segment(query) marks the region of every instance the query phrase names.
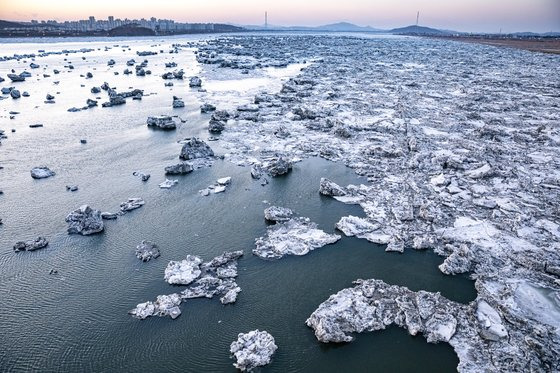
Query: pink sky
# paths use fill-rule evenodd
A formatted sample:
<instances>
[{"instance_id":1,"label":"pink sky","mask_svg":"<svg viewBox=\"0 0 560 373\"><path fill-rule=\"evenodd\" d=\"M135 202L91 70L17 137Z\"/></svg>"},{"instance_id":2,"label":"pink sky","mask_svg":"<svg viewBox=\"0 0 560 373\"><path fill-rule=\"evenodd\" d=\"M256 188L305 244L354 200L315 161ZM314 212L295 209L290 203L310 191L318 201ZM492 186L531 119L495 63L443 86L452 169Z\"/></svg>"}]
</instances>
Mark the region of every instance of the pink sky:
<instances>
[{"instance_id":1,"label":"pink sky","mask_svg":"<svg viewBox=\"0 0 560 373\"><path fill-rule=\"evenodd\" d=\"M318 25L344 21L381 28L392 28L415 23L416 12L420 11L420 25L464 31L477 31L496 32L501 29L505 32L522 31L560 31L560 0L377 0L347 0L340 2L324 0L284 0L280 1L262 0L156 0L97 0L93 1L71 0L0 0L0 19L23 21L34 19L76 20L93 16L104 19L111 15L117 18L165 18L188 22L217 22L243 24L264 24L264 10L268 11L270 24L279 25Z\"/></svg>"}]
</instances>

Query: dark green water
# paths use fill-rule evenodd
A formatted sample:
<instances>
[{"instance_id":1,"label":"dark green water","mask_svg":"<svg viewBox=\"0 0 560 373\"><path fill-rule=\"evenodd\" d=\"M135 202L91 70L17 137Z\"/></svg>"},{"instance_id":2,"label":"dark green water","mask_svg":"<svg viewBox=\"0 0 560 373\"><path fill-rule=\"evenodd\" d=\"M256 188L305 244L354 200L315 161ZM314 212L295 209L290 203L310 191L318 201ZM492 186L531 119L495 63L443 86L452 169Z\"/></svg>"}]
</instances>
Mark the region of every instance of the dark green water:
<instances>
[{"instance_id":1,"label":"dark green water","mask_svg":"<svg viewBox=\"0 0 560 373\"><path fill-rule=\"evenodd\" d=\"M219 161L211 168L180 178L180 184L168 191L155 190L144 207L107 224L104 234L91 237L67 236L63 231L52 238L49 247L39 252L14 254L3 248L1 303L4 309L0 323L2 334L1 366L3 371L234 371L229 355L229 345L239 333L259 328L273 334L279 347L271 365L261 370L270 372L321 371L454 371L459 361L449 345L428 345L422 337L411 337L403 330L393 327L381 332L359 335L353 343L342 345L324 345L317 341L304 321L328 296L348 286L357 278L375 278L417 290L441 291L448 298L465 303L475 298L473 283L464 277L444 277L436 267L442 260L433 253L408 250L404 254L386 253L383 248L360 239L344 237L336 244L321 248L304 257L290 257L277 261L263 261L250 254L255 238L264 234L267 226L263 218L264 201L294 209L299 215L309 217L330 233L340 217L351 214L360 215L359 207L345 205L317 193L320 178L326 176L342 184L360 182L349 168L318 159L311 159L298 164L289 176L272 180L266 188L251 180L248 169ZM169 260L178 260L191 253L209 259L225 251L243 249L246 255L240 260L238 281L242 291L235 305L223 306L218 300L194 299L182 305L182 315L176 320L156 317L139 322L126 313L138 303L181 290L163 282L163 270ZM134 248L143 239L150 239L161 245L162 258L143 264L133 256ZM202 197L195 192L223 176L233 176L232 186L224 194ZM48 275L50 268L58 268L59 276Z\"/></svg>"}]
</instances>

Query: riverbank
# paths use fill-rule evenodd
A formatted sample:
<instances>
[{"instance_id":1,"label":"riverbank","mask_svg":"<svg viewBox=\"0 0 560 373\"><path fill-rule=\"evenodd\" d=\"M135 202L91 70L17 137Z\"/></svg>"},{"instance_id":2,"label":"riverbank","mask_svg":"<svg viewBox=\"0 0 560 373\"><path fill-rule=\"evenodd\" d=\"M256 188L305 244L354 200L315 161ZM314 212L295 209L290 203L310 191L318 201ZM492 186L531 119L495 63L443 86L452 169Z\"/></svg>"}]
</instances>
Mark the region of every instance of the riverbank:
<instances>
[{"instance_id":1,"label":"riverbank","mask_svg":"<svg viewBox=\"0 0 560 373\"><path fill-rule=\"evenodd\" d=\"M468 36L429 36L429 38L438 39L459 41L468 43L472 43L503 47L507 47L526 50L534 52L556 54L560 54L560 38L518 38L496 37Z\"/></svg>"},{"instance_id":2,"label":"riverbank","mask_svg":"<svg viewBox=\"0 0 560 373\"><path fill-rule=\"evenodd\" d=\"M13 28L0 28L0 38L26 38L49 37L121 37L148 36L166 36L181 35L208 34L242 32L247 30L240 27L224 24L211 24L209 25L204 24L200 25L194 25L190 28L182 29L164 30L154 29L132 25L126 25L107 30L101 30L81 31L62 28L41 28L25 27Z\"/></svg>"}]
</instances>

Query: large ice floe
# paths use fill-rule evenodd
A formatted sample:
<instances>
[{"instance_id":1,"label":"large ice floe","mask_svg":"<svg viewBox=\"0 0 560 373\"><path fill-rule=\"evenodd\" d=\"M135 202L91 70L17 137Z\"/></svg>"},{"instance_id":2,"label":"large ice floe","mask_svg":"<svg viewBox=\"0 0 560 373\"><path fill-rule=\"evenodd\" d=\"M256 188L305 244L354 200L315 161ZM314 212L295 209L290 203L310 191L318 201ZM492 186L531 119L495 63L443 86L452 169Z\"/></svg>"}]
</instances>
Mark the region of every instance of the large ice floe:
<instances>
[{"instance_id":1,"label":"large ice floe","mask_svg":"<svg viewBox=\"0 0 560 373\"><path fill-rule=\"evenodd\" d=\"M241 371L251 371L257 367L269 364L273 355L277 349L273 336L265 331L259 331L258 329L245 333L240 333L237 340L231 343L230 350L232 356L236 361L233 365Z\"/></svg>"},{"instance_id":2,"label":"large ice floe","mask_svg":"<svg viewBox=\"0 0 560 373\"><path fill-rule=\"evenodd\" d=\"M391 322L405 327L412 333L423 333L429 341L450 342L459 357L459 372L501 371L560 371L560 229L560 156L559 99L560 85L549 77L552 66L558 65L555 57L532 53L531 73L527 73L526 52L471 45L449 59L449 46L440 41L422 40L426 48L409 49L408 40L375 40L375 47L367 48L370 42L362 38L319 36L254 37L223 37L199 44L198 62L226 68L257 69L311 60L296 77L286 80L279 92L258 92L247 113L245 105L233 111L218 140L227 161L250 167L253 178L261 177L272 159L298 159L315 156L343 163L365 179L361 185L341 186L324 178L318 186L320 193L344 203L360 205L364 215L342 217L336 227L345 234L386 245L386 251L433 250L445 259L439 268L446 275L470 273L478 293L476 300L464 306L428 292L416 292L366 279L354 288L343 290L318 308L309 321L322 341L347 341L351 333L377 330ZM256 254L276 259L293 250L289 232L305 232L301 221L295 219L270 227L266 237L257 239ZM293 238L296 254L308 251L305 239ZM220 102L209 92L199 92L202 102Z\"/></svg>"},{"instance_id":3,"label":"large ice floe","mask_svg":"<svg viewBox=\"0 0 560 373\"><path fill-rule=\"evenodd\" d=\"M533 288L526 284L511 284L500 291L510 308L505 310L496 301L491 304L481 298L467 305L460 304L449 300L439 294L425 291L414 292L405 287L389 285L380 280L358 280L355 287L342 290L321 304L311 315L305 323L313 329L318 340L322 342L349 342L353 340L352 334L382 330L393 323L405 329L412 335L422 334L430 343L448 342L455 350L460 360L458 370L466 372L495 371L555 371L558 364L557 353L559 319L558 308L553 299L547 299L545 289ZM535 332L541 337L541 341L533 338L526 340L525 333L519 330L527 325L527 319L523 312L523 307L535 308L535 304L527 305L527 301L535 303L535 298L540 298L536 303L541 313L533 316L533 320L538 320L543 323ZM536 348L528 355L522 350L524 340Z\"/></svg>"},{"instance_id":4,"label":"large ice floe","mask_svg":"<svg viewBox=\"0 0 560 373\"><path fill-rule=\"evenodd\" d=\"M179 293L158 296L155 301L150 301L139 304L128 312L133 316L140 319L144 319L150 316L169 316L173 319L177 318L181 313L179 305L188 299L205 297L210 299L218 295L222 304L234 303L241 289L234 280L237 275L237 261L243 254L242 250L224 253L207 262L194 255L188 255L186 259L181 261L170 261L165 269L164 280L170 284L188 286Z\"/></svg>"},{"instance_id":5,"label":"large ice floe","mask_svg":"<svg viewBox=\"0 0 560 373\"><path fill-rule=\"evenodd\" d=\"M352 333L385 329L389 325L394 324L406 328L411 335L422 333L429 342L448 342L455 334L461 314L455 312L457 307L453 307L451 302L440 295L423 291L413 292L404 287L394 286L389 285L380 280L358 280L355 288L345 289L332 296L317 309L306 321L307 325L313 328L317 339L323 342L348 342L353 340Z\"/></svg>"},{"instance_id":6,"label":"large ice floe","mask_svg":"<svg viewBox=\"0 0 560 373\"><path fill-rule=\"evenodd\" d=\"M269 227L266 235L255 240L255 247L252 253L263 259L279 259L288 255L295 255L299 256L308 254L312 250L337 242L341 238L339 235L329 234L319 229L316 223L311 222L308 218L299 217L297 218L290 218Z\"/></svg>"}]
</instances>

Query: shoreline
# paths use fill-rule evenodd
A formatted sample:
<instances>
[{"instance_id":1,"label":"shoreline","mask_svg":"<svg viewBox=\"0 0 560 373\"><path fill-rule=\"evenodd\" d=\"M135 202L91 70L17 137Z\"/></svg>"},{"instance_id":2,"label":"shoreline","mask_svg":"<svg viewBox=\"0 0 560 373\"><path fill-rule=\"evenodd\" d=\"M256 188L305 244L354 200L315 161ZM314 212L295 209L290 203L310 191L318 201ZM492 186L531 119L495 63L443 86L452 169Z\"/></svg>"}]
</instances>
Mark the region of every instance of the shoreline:
<instances>
[{"instance_id":1,"label":"shoreline","mask_svg":"<svg viewBox=\"0 0 560 373\"><path fill-rule=\"evenodd\" d=\"M489 37L477 36L426 36L433 39L451 40L468 43L472 43L481 44L499 47L506 47L520 49L535 52L550 54L560 54L560 38L553 37L549 38L513 38L497 37L493 36Z\"/></svg>"},{"instance_id":2,"label":"shoreline","mask_svg":"<svg viewBox=\"0 0 560 373\"><path fill-rule=\"evenodd\" d=\"M91 33L63 33L65 34L55 33L50 34L46 33L37 33L32 35L8 34L0 33L0 39L37 38L62 38L60 39L68 38L83 37L102 38L137 37L141 36L156 37L163 37L185 35L198 35L221 34L226 33L231 34L248 32L244 30L223 31L225 30L209 31L201 31L197 30L192 32L169 33L157 34L129 34L131 35L119 34L111 35L107 33L99 33L95 32Z\"/></svg>"}]
</instances>

